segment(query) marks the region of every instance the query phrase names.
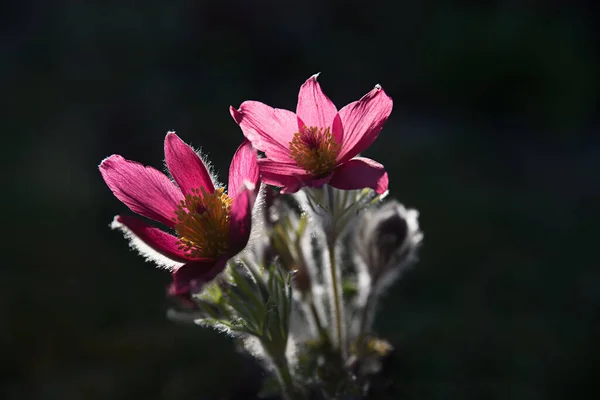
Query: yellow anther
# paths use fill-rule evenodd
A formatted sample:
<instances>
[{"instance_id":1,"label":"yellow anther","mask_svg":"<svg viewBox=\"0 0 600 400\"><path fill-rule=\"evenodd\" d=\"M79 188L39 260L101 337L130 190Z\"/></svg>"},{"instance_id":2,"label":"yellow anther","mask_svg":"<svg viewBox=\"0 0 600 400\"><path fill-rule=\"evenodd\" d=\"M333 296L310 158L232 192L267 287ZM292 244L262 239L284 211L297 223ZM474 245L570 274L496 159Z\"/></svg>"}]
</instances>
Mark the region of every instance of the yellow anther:
<instances>
[{"instance_id":1,"label":"yellow anther","mask_svg":"<svg viewBox=\"0 0 600 400\"><path fill-rule=\"evenodd\" d=\"M178 207L175 220L175 229L179 237L181 249L189 253L191 257L206 258L216 258L227 252L228 244L229 216L232 199L225 193L223 188L216 189L213 193L208 193L203 188L193 190L185 196Z\"/></svg>"},{"instance_id":2,"label":"yellow anther","mask_svg":"<svg viewBox=\"0 0 600 400\"><path fill-rule=\"evenodd\" d=\"M336 159L341 147L335 140L330 128L306 127L295 133L290 143L290 148L291 156L302 169L316 177L323 177L329 174L336 166Z\"/></svg>"}]
</instances>

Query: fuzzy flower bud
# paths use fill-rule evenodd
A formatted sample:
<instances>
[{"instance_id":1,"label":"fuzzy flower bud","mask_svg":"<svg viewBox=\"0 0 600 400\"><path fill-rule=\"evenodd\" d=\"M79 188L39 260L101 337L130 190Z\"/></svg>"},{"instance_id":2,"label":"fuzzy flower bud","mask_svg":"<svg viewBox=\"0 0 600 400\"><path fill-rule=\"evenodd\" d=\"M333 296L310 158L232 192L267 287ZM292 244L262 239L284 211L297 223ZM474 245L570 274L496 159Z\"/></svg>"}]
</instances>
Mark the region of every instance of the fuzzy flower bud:
<instances>
[{"instance_id":1,"label":"fuzzy flower bud","mask_svg":"<svg viewBox=\"0 0 600 400\"><path fill-rule=\"evenodd\" d=\"M354 238L356 252L366 266L371 279L371 283L373 287L387 286L390 281L396 278L399 273L415 259L417 249L423 237L418 224L418 212L413 209L407 209L397 201L391 201L378 208L369 210L363 214Z\"/></svg>"},{"instance_id":2,"label":"fuzzy flower bud","mask_svg":"<svg viewBox=\"0 0 600 400\"><path fill-rule=\"evenodd\" d=\"M274 225L270 233L270 240L271 248L279 255L279 261L286 270L293 271L294 280L294 287L299 290L301 294L305 294L311 291L311 277L304 256L302 246L302 241L307 225L307 217L299 217L294 214L288 214L287 218L280 220L280 224Z\"/></svg>"}]
</instances>

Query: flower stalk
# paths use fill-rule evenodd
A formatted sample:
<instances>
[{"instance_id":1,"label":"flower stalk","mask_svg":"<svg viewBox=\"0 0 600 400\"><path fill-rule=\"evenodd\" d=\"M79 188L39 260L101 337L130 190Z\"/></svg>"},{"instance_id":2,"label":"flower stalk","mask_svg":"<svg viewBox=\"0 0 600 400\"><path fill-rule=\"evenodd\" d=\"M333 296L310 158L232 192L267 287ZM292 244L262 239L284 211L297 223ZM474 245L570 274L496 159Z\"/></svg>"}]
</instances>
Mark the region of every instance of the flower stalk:
<instances>
[{"instance_id":1,"label":"flower stalk","mask_svg":"<svg viewBox=\"0 0 600 400\"><path fill-rule=\"evenodd\" d=\"M335 246L330 243L329 249L329 253L331 268L330 268L332 288L331 288L333 296L333 306L335 317L335 322L337 338L337 344L341 352L342 358L346 358L346 351L344 337L344 325L342 319L343 312L342 310L343 306L341 296L341 283L338 277L338 270L335 255Z\"/></svg>"},{"instance_id":2,"label":"flower stalk","mask_svg":"<svg viewBox=\"0 0 600 400\"><path fill-rule=\"evenodd\" d=\"M273 358L272 360L276 373L276 375L282 390L281 391L282 397L286 400L302 400L306 398L300 388L295 383L291 373L289 367L287 360L284 356L279 355Z\"/></svg>"},{"instance_id":3,"label":"flower stalk","mask_svg":"<svg viewBox=\"0 0 600 400\"><path fill-rule=\"evenodd\" d=\"M327 242L329 250L329 259L331 278L331 291L333 299L333 306L335 317L337 340L336 342L341 354L342 360L347 359L347 346L345 338L344 307L342 295L341 269L336 256L336 244L339 236L334 228L330 233ZM332 206L331 210L334 221L336 221L336 213L338 210L335 204L334 194L329 186L327 186L330 201Z\"/></svg>"}]
</instances>

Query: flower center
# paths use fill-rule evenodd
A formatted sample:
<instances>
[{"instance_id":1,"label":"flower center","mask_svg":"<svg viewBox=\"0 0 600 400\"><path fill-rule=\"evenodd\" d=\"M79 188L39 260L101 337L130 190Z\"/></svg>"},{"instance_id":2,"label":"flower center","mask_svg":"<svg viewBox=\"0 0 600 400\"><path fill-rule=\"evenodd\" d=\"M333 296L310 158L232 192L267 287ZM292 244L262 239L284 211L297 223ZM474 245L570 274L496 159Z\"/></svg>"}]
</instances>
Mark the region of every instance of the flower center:
<instances>
[{"instance_id":1,"label":"flower center","mask_svg":"<svg viewBox=\"0 0 600 400\"><path fill-rule=\"evenodd\" d=\"M175 229L179 237L179 248L189 253L191 257L206 258L216 258L226 253L228 246L229 216L232 199L225 193L223 188L216 189L213 193L209 193L203 189L193 189L192 193L188 193L180 203L176 212Z\"/></svg>"},{"instance_id":2,"label":"flower center","mask_svg":"<svg viewBox=\"0 0 600 400\"><path fill-rule=\"evenodd\" d=\"M330 128L307 127L303 127L300 131L295 133L290 144L291 157L295 160L297 164L307 172L317 177L322 177L327 175L333 170L336 165L336 159L341 147L335 140Z\"/></svg>"}]
</instances>

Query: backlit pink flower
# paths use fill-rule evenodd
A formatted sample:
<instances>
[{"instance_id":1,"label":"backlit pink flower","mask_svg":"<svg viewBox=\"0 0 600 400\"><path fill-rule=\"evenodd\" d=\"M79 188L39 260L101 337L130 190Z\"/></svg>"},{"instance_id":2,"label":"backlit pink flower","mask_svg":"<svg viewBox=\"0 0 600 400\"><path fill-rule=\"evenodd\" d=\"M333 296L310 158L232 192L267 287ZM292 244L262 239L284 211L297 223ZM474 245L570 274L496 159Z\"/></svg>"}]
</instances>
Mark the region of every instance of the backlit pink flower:
<instances>
[{"instance_id":1,"label":"backlit pink flower","mask_svg":"<svg viewBox=\"0 0 600 400\"><path fill-rule=\"evenodd\" d=\"M113 155L103 160L99 167L101 174L114 195L135 213L161 223L175 231L174 235L149 225L139 218L121 215L116 216L112 224L113 229L120 229L136 249L149 260L172 270L173 280L170 290L171 295L187 296L222 271L228 260L242 250L247 244L251 227L251 214L255 200L259 174L255 150L247 140L237 150L230 165L228 194L224 192L224 188L216 188L205 164L195 151L181 140L173 131L166 135L164 146L166 163L175 183L164 174L153 168L124 158L119 155Z\"/></svg>"},{"instance_id":2,"label":"backlit pink flower","mask_svg":"<svg viewBox=\"0 0 600 400\"><path fill-rule=\"evenodd\" d=\"M263 182L282 187L282 193L294 193L303 186L319 187L326 183L336 188L348 190L369 187L381 194L388 189L388 177L383 166L374 160L356 156L367 148L374 142L391 112L393 103L391 99L378 85L359 100L349 104L338 111L335 105L322 91L317 79L318 74L308 79L300 88L296 113L282 109L276 109L256 101L245 101L238 110L230 106L230 113L241 128L246 138L251 141L255 148L265 153L265 158L259 159L258 162Z\"/></svg>"}]
</instances>

